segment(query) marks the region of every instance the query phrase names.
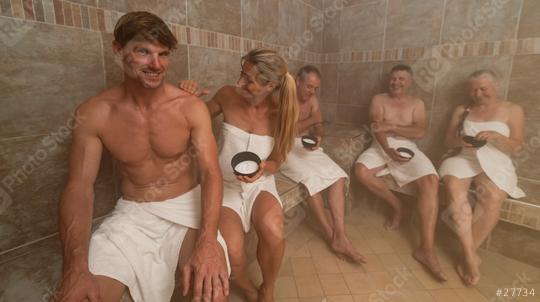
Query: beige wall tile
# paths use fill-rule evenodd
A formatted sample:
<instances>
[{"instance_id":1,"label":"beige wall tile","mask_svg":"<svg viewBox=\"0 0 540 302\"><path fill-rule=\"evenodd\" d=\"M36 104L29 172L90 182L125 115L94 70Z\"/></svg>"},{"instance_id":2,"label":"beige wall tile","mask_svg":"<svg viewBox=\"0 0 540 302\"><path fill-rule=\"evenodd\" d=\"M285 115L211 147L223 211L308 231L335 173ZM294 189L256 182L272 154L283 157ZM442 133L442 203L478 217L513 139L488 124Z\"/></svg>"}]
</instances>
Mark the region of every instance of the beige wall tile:
<instances>
[{"instance_id":1,"label":"beige wall tile","mask_svg":"<svg viewBox=\"0 0 540 302\"><path fill-rule=\"evenodd\" d=\"M339 96L338 105L369 106L370 103L373 96L381 92L382 89L380 75L381 63L341 63L338 65L339 89Z\"/></svg>"},{"instance_id":2,"label":"beige wall tile","mask_svg":"<svg viewBox=\"0 0 540 302\"><path fill-rule=\"evenodd\" d=\"M354 50L378 50L382 48L383 44L383 40L385 13L385 2L375 2L369 4L354 6L343 10L341 14L340 35L341 33L340 48L341 51Z\"/></svg>"},{"instance_id":3,"label":"beige wall tile","mask_svg":"<svg viewBox=\"0 0 540 302\"><path fill-rule=\"evenodd\" d=\"M324 8L323 12L324 16L324 23L322 53L336 52L340 52L340 23L342 7L342 4L340 0L324 0Z\"/></svg>"},{"instance_id":4,"label":"beige wall tile","mask_svg":"<svg viewBox=\"0 0 540 302\"><path fill-rule=\"evenodd\" d=\"M540 19L538 18L538 14L540 11L540 2L533 0L523 0L523 6L520 19L518 34L518 38L523 38L540 37Z\"/></svg>"},{"instance_id":5,"label":"beige wall tile","mask_svg":"<svg viewBox=\"0 0 540 302\"><path fill-rule=\"evenodd\" d=\"M485 0L478 1L458 0L447 0L442 35L442 43L455 43L455 41L465 41L469 42L486 41L493 41L514 39L516 35L519 11L521 7L521 0L513 1L503 1L497 2Z\"/></svg>"},{"instance_id":6,"label":"beige wall tile","mask_svg":"<svg viewBox=\"0 0 540 302\"><path fill-rule=\"evenodd\" d=\"M279 19L278 14L279 4L279 0L242 0L242 33L243 37L276 44L278 43L278 25Z\"/></svg>"},{"instance_id":7,"label":"beige wall tile","mask_svg":"<svg viewBox=\"0 0 540 302\"><path fill-rule=\"evenodd\" d=\"M339 79L338 70L338 64L323 64L321 70L321 76L320 99L321 103L337 103L338 99L338 83Z\"/></svg>"},{"instance_id":8,"label":"beige wall tile","mask_svg":"<svg viewBox=\"0 0 540 302\"><path fill-rule=\"evenodd\" d=\"M523 199L526 201L536 205L540 206L540 180L519 179L518 182L518 186L525 192L527 196ZM527 213L531 215L529 216L535 216L530 213ZM527 169L526 167L522 167L523 169ZM540 216L537 217L540 218Z\"/></svg>"},{"instance_id":9,"label":"beige wall tile","mask_svg":"<svg viewBox=\"0 0 540 302\"><path fill-rule=\"evenodd\" d=\"M216 0L207 0L203 1L187 1L188 18L188 25L212 31L215 31L239 36L241 33L241 0L232 0L228 1Z\"/></svg>"},{"instance_id":10,"label":"beige wall tile","mask_svg":"<svg viewBox=\"0 0 540 302\"><path fill-rule=\"evenodd\" d=\"M100 37L99 33L84 32L74 29L49 25L41 23L24 24L17 20L2 18L0 22L0 27L7 28L17 26L21 29L19 40L12 40L7 43L0 43L0 52L5 54L0 63L0 68L3 72L1 79L0 90L3 100L3 107L0 113L0 138L13 137L28 135L45 134L57 127L57 122L65 120L69 117L70 112L82 101L96 94L103 88L105 81L104 76Z\"/></svg>"},{"instance_id":11,"label":"beige wall tile","mask_svg":"<svg viewBox=\"0 0 540 302\"><path fill-rule=\"evenodd\" d=\"M148 11L155 14L164 20L173 23L182 24L186 24L186 2L182 0L124 0L120 1L116 0L99 0L99 7L110 10L114 10L122 12L139 11ZM197 4L197 8L208 1L204 1L197 0L193 1L189 1L187 2ZM187 8L191 10L191 7Z\"/></svg>"},{"instance_id":12,"label":"beige wall tile","mask_svg":"<svg viewBox=\"0 0 540 302\"><path fill-rule=\"evenodd\" d=\"M57 221L59 197L64 187L67 176L68 163L67 162L71 136L70 128L71 122L65 122L65 124L60 124L55 132L48 136L36 136L4 140L0 141L0 177L2 181L3 188L9 196L9 200L3 200L0 210L0 251L4 251L53 233L57 231ZM117 198L115 177L112 162L106 153L100 167L100 171L95 187L95 208L94 217L102 216L111 210Z\"/></svg>"},{"instance_id":13,"label":"beige wall tile","mask_svg":"<svg viewBox=\"0 0 540 302\"><path fill-rule=\"evenodd\" d=\"M415 0L410 1L396 0L389 0L388 4L385 47L386 49L404 47L431 46L439 43L440 31L442 23L442 17L444 1L442 0L429 1Z\"/></svg>"},{"instance_id":14,"label":"beige wall tile","mask_svg":"<svg viewBox=\"0 0 540 302\"><path fill-rule=\"evenodd\" d=\"M278 29L279 37L279 44L291 47L294 45L294 49L298 49L305 50L307 43L303 40L302 36L306 28L308 20L308 5L307 5L301 1L295 0L281 0L279 3L279 31Z\"/></svg>"},{"instance_id":15,"label":"beige wall tile","mask_svg":"<svg viewBox=\"0 0 540 302\"><path fill-rule=\"evenodd\" d=\"M336 122L342 124L347 124L356 126L361 127L369 122L369 107L366 106L360 107L344 105L340 105L338 104L336 112Z\"/></svg>"},{"instance_id":16,"label":"beige wall tile","mask_svg":"<svg viewBox=\"0 0 540 302\"><path fill-rule=\"evenodd\" d=\"M519 153L513 156L513 161L516 168L518 176L523 177L530 178L534 180L540 180L540 166L538 160L540 153L540 118L525 119L525 138L523 148ZM525 200L538 199L537 194L535 197L534 192L529 196L525 197Z\"/></svg>"},{"instance_id":17,"label":"beige wall tile","mask_svg":"<svg viewBox=\"0 0 540 302\"><path fill-rule=\"evenodd\" d=\"M513 59L512 71L510 79L508 98L510 101L515 102L523 107L527 118L540 118L540 102L537 101L540 99L540 90L535 88L540 86L540 77L535 75L536 71L540 69L540 55L525 55L521 56L515 56Z\"/></svg>"},{"instance_id":18,"label":"beige wall tile","mask_svg":"<svg viewBox=\"0 0 540 302\"><path fill-rule=\"evenodd\" d=\"M316 52L320 53L322 50L324 25L324 16L320 9L315 8L311 6L308 6L308 17L306 26L306 30L304 32L303 37L306 43L305 49L309 51Z\"/></svg>"},{"instance_id":19,"label":"beige wall tile","mask_svg":"<svg viewBox=\"0 0 540 302\"><path fill-rule=\"evenodd\" d=\"M215 94L219 88L225 85L234 85L238 78L241 69L240 62L240 54L231 52L190 46L189 50L190 78L198 82L204 87L210 88L210 95L206 98L208 98Z\"/></svg>"},{"instance_id":20,"label":"beige wall tile","mask_svg":"<svg viewBox=\"0 0 540 302\"><path fill-rule=\"evenodd\" d=\"M337 107L337 105L335 104L325 103L321 103L320 106L324 121L328 121L332 122L336 121Z\"/></svg>"}]
</instances>

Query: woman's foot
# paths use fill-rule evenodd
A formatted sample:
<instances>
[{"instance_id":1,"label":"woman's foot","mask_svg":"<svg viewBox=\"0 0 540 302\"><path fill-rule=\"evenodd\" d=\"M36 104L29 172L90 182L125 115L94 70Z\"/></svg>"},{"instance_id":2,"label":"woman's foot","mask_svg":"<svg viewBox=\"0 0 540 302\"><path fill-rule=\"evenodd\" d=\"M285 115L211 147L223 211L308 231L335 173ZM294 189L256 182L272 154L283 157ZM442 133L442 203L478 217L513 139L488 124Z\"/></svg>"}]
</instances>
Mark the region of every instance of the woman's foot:
<instances>
[{"instance_id":1,"label":"woman's foot","mask_svg":"<svg viewBox=\"0 0 540 302\"><path fill-rule=\"evenodd\" d=\"M400 225L402 218L403 214L402 209L394 209L393 212L393 214L391 218L387 219L384 225L385 229L389 230L393 230L397 229Z\"/></svg>"},{"instance_id":2,"label":"woman's foot","mask_svg":"<svg viewBox=\"0 0 540 302\"><path fill-rule=\"evenodd\" d=\"M425 266L433 275L438 281L447 281L448 279L446 275L443 271L439 263L435 252L433 251L428 252L422 249L418 249L413 253L413 257L419 262Z\"/></svg>"},{"instance_id":3,"label":"woman's foot","mask_svg":"<svg viewBox=\"0 0 540 302\"><path fill-rule=\"evenodd\" d=\"M466 257L463 263L456 267L457 272L460 277L466 285L473 286L479 282L480 278L480 272L479 268L481 263L480 257L475 253L470 257Z\"/></svg>"}]
</instances>

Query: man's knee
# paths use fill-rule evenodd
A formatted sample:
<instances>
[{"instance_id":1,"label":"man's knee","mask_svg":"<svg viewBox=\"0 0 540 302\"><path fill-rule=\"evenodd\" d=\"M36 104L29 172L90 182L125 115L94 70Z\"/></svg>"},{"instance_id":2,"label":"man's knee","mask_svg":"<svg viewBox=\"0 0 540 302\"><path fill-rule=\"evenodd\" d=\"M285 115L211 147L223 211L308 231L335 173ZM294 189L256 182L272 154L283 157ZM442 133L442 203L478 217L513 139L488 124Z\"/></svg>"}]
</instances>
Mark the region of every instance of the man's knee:
<instances>
[{"instance_id":1,"label":"man's knee","mask_svg":"<svg viewBox=\"0 0 540 302\"><path fill-rule=\"evenodd\" d=\"M506 194L500 190L496 188L476 187L477 200L484 209L491 210L498 210L501 206L505 199Z\"/></svg>"}]
</instances>

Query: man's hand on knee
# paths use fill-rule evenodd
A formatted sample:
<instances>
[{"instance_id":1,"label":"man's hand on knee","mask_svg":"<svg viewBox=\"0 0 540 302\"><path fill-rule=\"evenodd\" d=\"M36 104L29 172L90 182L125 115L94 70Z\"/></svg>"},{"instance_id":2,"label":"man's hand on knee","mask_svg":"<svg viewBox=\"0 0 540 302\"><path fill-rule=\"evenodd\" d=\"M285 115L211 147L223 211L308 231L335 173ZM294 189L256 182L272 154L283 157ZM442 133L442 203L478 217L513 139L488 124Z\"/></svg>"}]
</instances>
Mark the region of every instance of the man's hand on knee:
<instances>
[{"instance_id":1,"label":"man's hand on knee","mask_svg":"<svg viewBox=\"0 0 540 302\"><path fill-rule=\"evenodd\" d=\"M83 271L67 270L64 274L62 279L58 287L54 293L50 298L50 302L64 302L79 301L102 302L99 290L99 286L95 277L88 271Z\"/></svg>"},{"instance_id":2,"label":"man's hand on knee","mask_svg":"<svg viewBox=\"0 0 540 302\"><path fill-rule=\"evenodd\" d=\"M215 238L212 240L199 240L196 245L192 255L182 269L183 288L182 291L184 296L188 294L191 287L194 301L204 301L223 300L219 297L229 296L229 291L228 272L224 253L222 248Z\"/></svg>"}]
</instances>

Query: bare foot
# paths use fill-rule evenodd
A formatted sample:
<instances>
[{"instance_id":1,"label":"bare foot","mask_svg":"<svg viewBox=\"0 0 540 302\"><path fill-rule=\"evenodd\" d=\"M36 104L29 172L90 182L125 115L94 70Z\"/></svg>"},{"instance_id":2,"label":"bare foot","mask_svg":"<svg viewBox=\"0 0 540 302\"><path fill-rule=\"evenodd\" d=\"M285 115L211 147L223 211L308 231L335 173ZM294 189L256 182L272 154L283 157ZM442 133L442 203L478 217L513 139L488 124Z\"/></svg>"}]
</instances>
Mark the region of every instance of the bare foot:
<instances>
[{"instance_id":1,"label":"bare foot","mask_svg":"<svg viewBox=\"0 0 540 302\"><path fill-rule=\"evenodd\" d=\"M457 266L456 269L457 273L466 285L473 286L479 282L480 278L480 274L479 267L481 263L480 257L476 253L469 259L465 259L464 263Z\"/></svg>"},{"instance_id":2,"label":"bare foot","mask_svg":"<svg viewBox=\"0 0 540 302\"><path fill-rule=\"evenodd\" d=\"M401 210L394 210L394 212L392 218L386 220L385 224L384 225L385 229L389 230L393 230L397 229L400 225L402 218L403 214Z\"/></svg>"},{"instance_id":3,"label":"bare foot","mask_svg":"<svg viewBox=\"0 0 540 302\"><path fill-rule=\"evenodd\" d=\"M331 249L339 255L343 255L348 260L358 263L367 263L367 259L359 253L355 249L350 241L345 234L338 236L334 233L331 244Z\"/></svg>"},{"instance_id":4,"label":"bare foot","mask_svg":"<svg viewBox=\"0 0 540 302\"><path fill-rule=\"evenodd\" d=\"M260 287L258 293L258 298L257 302L264 302L269 301L267 302L272 302L274 301L273 294L273 289L269 289L264 286L264 282Z\"/></svg>"},{"instance_id":5,"label":"bare foot","mask_svg":"<svg viewBox=\"0 0 540 302\"><path fill-rule=\"evenodd\" d=\"M448 279L446 275L442 270L439 263L435 252L427 252L420 249L414 250L413 256L416 260L425 266L433 275L438 281L447 281Z\"/></svg>"}]
</instances>

